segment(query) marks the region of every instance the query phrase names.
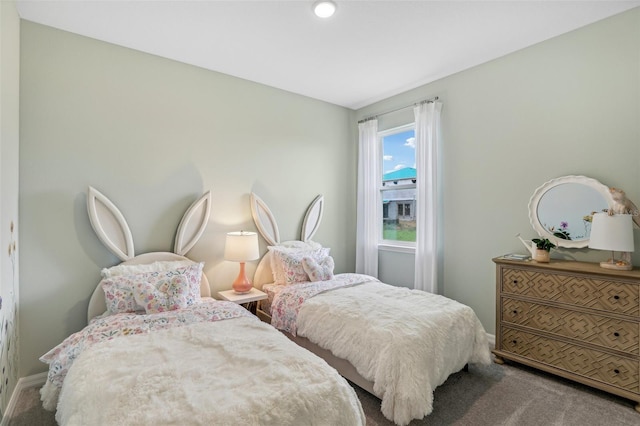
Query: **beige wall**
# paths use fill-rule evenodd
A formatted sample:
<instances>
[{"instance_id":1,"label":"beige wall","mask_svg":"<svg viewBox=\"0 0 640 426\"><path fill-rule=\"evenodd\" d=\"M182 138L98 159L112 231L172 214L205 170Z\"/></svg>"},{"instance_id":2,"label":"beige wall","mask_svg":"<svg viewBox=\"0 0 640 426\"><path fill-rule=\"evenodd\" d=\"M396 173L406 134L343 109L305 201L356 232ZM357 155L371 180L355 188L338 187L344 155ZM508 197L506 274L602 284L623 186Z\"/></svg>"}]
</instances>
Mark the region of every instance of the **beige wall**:
<instances>
[{"instance_id":1,"label":"beige wall","mask_svg":"<svg viewBox=\"0 0 640 426\"><path fill-rule=\"evenodd\" d=\"M205 270L214 290L228 289L237 274L239 264L222 261L225 232L256 229L250 217L249 194L255 190L269 206L278 220L282 239L298 239L305 210L318 193L325 196L324 221L314 239L332 248L338 271L353 271L355 239L354 197L356 153L350 110L254 83L23 21L21 38L21 84L20 205L22 229L21 323L23 376L47 370L37 357L85 325L88 298L99 281L99 270L118 262L101 244L90 227L85 205L86 186L93 185L110 198L124 213L133 234L136 253L172 249L177 226L188 205L205 190L212 190L213 206L210 221L200 241L189 254L192 258L206 261ZM248 263L250 273L256 266Z\"/></svg>"},{"instance_id":2,"label":"beige wall","mask_svg":"<svg viewBox=\"0 0 640 426\"><path fill-rule=\"evenodd\" d=\"M527 205L530 197L538 186L555 177L574 174L592 177L607 185L623 188L631 200L640 206L640 8L627 12L399 95L357 111L357 119L435 96L443 102L444 267L441 275L444 294L472 306L489 332L494 333L495 285L493 257L506 253L525 251L514 235L521 233L526 239L536 236L529 222ZM381 253L382 279L404 282L413 279L412 258L402 262L397 253ZM555 256L597 261L605 260L608 253L585 249L566 249L553 252ZM412 120L411 110L381 118L380 127L392 127ZM636 251L633 257L636 265L640 265L640 230L635 229Z\"/></svg>"},{"instance_id":3,"label":"beige wall","mask_svg":"<svg viewBox=\"0 0 640 426\"><path fill-rule=\"evenodd\" d=\"M19 298L18 257L18 163L19 137L19 71L20 21L13 1L0 1L0 8L0 295L2 299L0 314L0 415L4 413L19 376L18 353L17 306Z\"/></svg>"}]
</instances>

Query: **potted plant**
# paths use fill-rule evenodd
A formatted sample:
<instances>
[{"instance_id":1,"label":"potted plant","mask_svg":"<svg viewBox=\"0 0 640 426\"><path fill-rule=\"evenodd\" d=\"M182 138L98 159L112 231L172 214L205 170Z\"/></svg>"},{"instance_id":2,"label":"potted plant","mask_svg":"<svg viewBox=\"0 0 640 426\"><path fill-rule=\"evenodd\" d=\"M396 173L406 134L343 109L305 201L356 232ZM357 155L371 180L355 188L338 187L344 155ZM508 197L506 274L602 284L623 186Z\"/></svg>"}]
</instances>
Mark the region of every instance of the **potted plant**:
<instances>
[{"instance_id":1,"label":"potted plant","mask_svg":"<svg viewBox=\"0 0 640 426\"><path fill-rule=\"evenodd\" d=\"M546 263L550 261L550 250L556 247L556 245L552 243L549 239L543 238L536 238L531 240L536 246L536 249L532 257L534 261Z\"/></svg>"}]
</instances>

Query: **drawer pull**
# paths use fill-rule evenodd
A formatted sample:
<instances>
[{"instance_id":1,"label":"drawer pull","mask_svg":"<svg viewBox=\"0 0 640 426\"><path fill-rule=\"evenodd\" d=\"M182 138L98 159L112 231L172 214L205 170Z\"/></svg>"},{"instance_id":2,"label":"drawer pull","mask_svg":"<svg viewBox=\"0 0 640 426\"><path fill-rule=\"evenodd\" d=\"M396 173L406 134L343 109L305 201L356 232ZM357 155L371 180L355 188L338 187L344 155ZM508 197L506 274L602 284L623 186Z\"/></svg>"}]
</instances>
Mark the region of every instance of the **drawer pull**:
<instances>
[{"instance_id":1,"label":"drawer pull","mask_svg":"<svg viewBox=\"0 0 640 426\"><path fill-rule=\"evenodd\" d=\"M613 370L615 374L619 374L620 373L619 369L615 369Z\"/></svg>"},{"instance_id":2,"label":"drawer pull","mask_svg":"<svg viewBox=\"0 0 640 426\"><path fill-rule=\"evenodd\" d=\"M619 332L614 332L614 336L617 337L621 336L620 335Z\"/></svg>"},{"instance_id":3,"label":"drawer pull","mask_svg":"<svg viewBox=\"0 0 640 426\"><path fill-rule=\"evenodd\" d=\"M516 314L517 316L518 312L517 310L513 310L512 312L515 316Z\"/></svg>"},{"instance_id":4,"label":"drawer pull","mask_svg":"<svg viewBox=\"0 0 640 426\"><path fill-rule=\"evenodd\" d=\"M619 295L615 295L614 298L615 300L619 300L620 298L620 296Z\"/></svg>"},{"instance_id":5,"label":"drawer pull","mask_svg":"<svg viewBox=\"0 0 640 426\"><path fill-rule=\"evenodd\" d=\"M518 280L516 279L515 279L512 281L514 282L512 283L517 285L518 284Z\"/></svg>"},{"instance_id":6,"label":"drawer pull","mask_svg":"<svg viewBox=\"0 0 640 426\"><path fill-rule=\"evenodd\" d=\"M513 339L515 340L512 340L513 345L514 344L517 344L518 343L517 340Z\"/></svg>"}]
</instances>

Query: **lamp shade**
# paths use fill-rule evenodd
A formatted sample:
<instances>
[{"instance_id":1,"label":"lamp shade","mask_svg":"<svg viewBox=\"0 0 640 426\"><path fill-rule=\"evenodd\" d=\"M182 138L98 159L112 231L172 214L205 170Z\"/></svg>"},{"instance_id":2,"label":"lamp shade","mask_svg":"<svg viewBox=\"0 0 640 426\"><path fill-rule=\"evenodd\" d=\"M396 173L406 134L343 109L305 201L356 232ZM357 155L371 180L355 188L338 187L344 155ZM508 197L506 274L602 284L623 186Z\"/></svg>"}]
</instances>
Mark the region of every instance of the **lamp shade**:
<instances>
[{"instance_id":1,"label":"lamp shade","mask_svg":"<svg viewBox=\"0 0 640 426\"><path fill-rule=\"evenodd\" d=\"M607 213L597 213L593 215L589 243L589 248L622 252L630 252L634 251L633 225L631 215L627 214L618 214L609 216Z\"/></svg>"},{"instance_id":2,"label":"lamp shade","mask_svg":"<svg viewBox=\"0 0 640 426\"><path fill-rule=\"evenodd\" d=\"M225 260L240 262L244 262L259 259L258 235L254 232L247 232L241 231L227 233L226 237L224 257Z\"/></svg>"}]
</instances>

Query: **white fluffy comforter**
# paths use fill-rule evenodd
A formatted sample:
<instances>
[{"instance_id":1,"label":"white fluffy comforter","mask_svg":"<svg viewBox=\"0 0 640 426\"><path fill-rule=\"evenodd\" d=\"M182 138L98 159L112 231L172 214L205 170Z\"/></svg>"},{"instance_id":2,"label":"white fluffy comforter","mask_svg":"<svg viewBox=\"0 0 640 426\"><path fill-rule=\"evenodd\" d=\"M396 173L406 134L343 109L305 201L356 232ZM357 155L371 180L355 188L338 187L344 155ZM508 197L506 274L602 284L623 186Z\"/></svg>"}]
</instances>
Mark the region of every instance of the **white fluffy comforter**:
<instances>
[{"instance_id":1,"label":"white fluffy comforter","mask_svg":"<svg viewBox=\"0 0 640 426\"><path fill-rule=\"evenodd\" d=\"M490 363L490 354L486 333L474 312L470 307L444 297L420 291L392 286L377 282L363 284L320 293L306 300L299 309L297 320L297 333L351 363L363 377L374 383L374 391L382 400L381 410L386 417L399 425L406 425L413 419L420 419L432 412L433 390L444 382L450 374L460 370L467 363Z\"/></svg>"},{"instance_id":2,"label":"white fluffy comforter","mask_svg":"<svg viewBox=\"0 0 640 426\"><path fill-rule=\"evenodd\" d=\"M95 344L81 353L67 373L60 394L56 419L62 425L302 425L365 425L364 414L354 391L349 384L321 359L294 344L270 326L252 318L237 318L209 323L198 323L149 333L123 337Z\"/></svg>"}]
</instances>

